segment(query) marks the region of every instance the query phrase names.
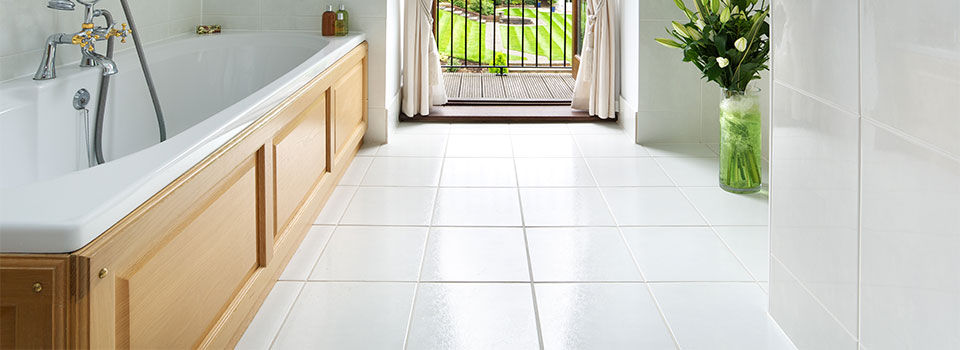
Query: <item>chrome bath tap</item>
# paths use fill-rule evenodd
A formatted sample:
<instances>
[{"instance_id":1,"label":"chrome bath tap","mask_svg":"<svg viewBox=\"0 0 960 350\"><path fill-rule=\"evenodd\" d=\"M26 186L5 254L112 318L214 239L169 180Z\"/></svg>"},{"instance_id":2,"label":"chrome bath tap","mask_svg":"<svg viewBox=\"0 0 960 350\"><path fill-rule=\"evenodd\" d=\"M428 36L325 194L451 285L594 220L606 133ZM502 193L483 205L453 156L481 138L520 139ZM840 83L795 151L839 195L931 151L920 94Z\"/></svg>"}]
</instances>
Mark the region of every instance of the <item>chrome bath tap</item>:
<instances>
[{"instance_id":1,"label":"chrome bath tap","mask_svg":"<svg viewBox=\"0 0 960 350\"><path fill-rule=\"evenodd\" d=\"M67 44L79 46L83 57L80 66L85 67L102 66L102 75L107 76L119 73L116 64L110 59L100 54L95 51L95 43L117 37L122 38L121 42L126 42L126 37L130 32L125 24L121 24L121 29L117 29L111 13L104 9L97 9L93 6L100 0L76 0L85 6L85 12L84 21L79 32L70 34L66 33L53 34L48 37L39 68L34 76L34 80L48 80L56 77L56 69L55 62L58 45ZM48 8L67 11L73 10L75 6L71 0L49 0ZM104 17L107 26L95 26L93 20L97 17Z\"/></svg>"}]
</instances>

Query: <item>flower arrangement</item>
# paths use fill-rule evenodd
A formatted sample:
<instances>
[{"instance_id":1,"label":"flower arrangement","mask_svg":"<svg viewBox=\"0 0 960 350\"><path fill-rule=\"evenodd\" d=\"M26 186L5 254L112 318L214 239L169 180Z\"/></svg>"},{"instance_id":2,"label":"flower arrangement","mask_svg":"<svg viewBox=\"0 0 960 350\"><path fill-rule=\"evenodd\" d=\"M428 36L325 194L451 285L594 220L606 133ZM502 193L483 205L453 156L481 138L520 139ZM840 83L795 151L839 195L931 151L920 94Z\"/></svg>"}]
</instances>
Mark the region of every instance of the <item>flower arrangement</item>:
<instances>
[{"instance_id":1,"label":"flower arrangement","mask_svg":"<svg viewBox=\"0 0 960 350\"><path fill-rule=\"evenodd\" d=\"M755 91L748 91L749 82L760 78L760 72L768 69L767 62L769 58L769 24L765 21L769 15L769 7L764 0L694 0L696 12L687 8L682 0L673 0L690 21L686 24L672 21L672 28L667 29L674 39L655 39L662 45L683 50L683 61L692 63L702 72L705 79L715 82L724 90L720 108L721 137L720 142L720 185L724 190L735 193L753 193L761 190L762 183L761 166L762 131L759 98Z\"/></svg>"},{"instance_id":2,"label":"flower arrangement","mask_svg":"<svg viewBox=\"0 0 960 350\"><path fill-rule=\"evenodd\" d=\"M661 44L668 47L682 49L684 62L693 62L707 80L715 82L727 90L743 92L752 80L760 78L760 72L768 69L767 62L769 58L769 25L766 21L769 14L769 6L765 0L694 0L696 12L687 8L682 0L674 0L675 4L691 22L684 24L674 21L668 31L676 40L668 39L655 39Z\"/></svg>"}]
</instances>

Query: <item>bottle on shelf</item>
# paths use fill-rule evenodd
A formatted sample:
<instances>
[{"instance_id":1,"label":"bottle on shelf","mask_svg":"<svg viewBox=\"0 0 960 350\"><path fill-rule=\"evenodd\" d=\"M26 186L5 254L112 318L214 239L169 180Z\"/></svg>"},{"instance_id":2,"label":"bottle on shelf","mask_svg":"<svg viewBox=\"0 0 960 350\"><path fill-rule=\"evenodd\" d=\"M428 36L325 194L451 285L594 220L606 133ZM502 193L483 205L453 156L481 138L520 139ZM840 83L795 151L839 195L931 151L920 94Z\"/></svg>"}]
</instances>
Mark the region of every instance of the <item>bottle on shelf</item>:
<instances>
[{"instance_id":1,"label":"bottle on shelf","mask_svg":"<svg viewBox=\"0 0 960 350\"><path fill-rule=\"evenodd\" d=\"M336 13L336 36L346 36L349 32L349 14L345 8L345 4L344 6L341 2L339 9Z\"/></svg>"},{"instance_id":2,"label":"bottle on shelf","mask_svg":"<svg viewBox=\"0 0 960 350\"><path fill-rule=\"evenodd\" d=\"M322 18L322 36L332 36L337 35L337 14L334 10L333 5L329 5L327 11L323 13Z\"/></svg>"}]
</instances>

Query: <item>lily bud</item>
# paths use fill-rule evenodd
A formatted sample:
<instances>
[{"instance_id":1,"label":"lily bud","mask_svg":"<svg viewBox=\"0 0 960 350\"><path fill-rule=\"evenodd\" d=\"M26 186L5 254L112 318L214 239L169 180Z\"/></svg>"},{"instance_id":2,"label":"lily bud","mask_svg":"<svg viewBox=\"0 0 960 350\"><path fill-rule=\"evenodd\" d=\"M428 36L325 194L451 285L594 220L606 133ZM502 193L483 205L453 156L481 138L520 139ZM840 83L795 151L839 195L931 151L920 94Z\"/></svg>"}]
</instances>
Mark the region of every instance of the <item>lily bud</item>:
<instances>
[{"instance_id":1,"label":"lily bud","mask_svg":"<svg viewBox=\"0 0 960 350\"><path fill-rule=\"evenodd\" d=\"M694 28L689 27L685 27L687 33L691 39L696 41L702 39L702 36L698 30Z\"/></svg>"},{"instance_id":2,"label":"lily bud","mask_svg":"<svg viewBox=\"0 0 960 350\"><path fill-rule=\"evenodd\" d=\"M717 59L716 59L720 68L724 68L728 66L729 64L729 60L723 57L717 57Z\"/></svg>"},{"instance_id":3,"label":"lily bud","mask_svg":"<svg viewBox=\"0 0 960 350\"><path fill-rule=\"evenodd\" d=\"M683 47L682 45L673 40L667 39L657 38L656 41L662 45L669 48L678 48L682 49Z\"/></svg>"},{"instance_id":4,"label":"lily bud","mask_svg":"<svg viewBox=\"0 0 960 350\"><path fill-rule=\"evenodd\" d=\"M673 27L675 32L679 35L683 37L689 38L690 37L688 33L687 32L685 27L679 23L673 20L672 25Z\"/></svg>"},{"instance_id":5,"label":"lily bud","mask_svg":"<svg viewBox=\"0 0 960 350\"><path fill-rule=\"evenodd\" d=\"M706 25L704 21L698 19L696 22L696 26L701 30L703 30L704 29Z\"/></svg>"},{"instance_id":6,"label":"lily bud","mask_svg":"<svg viewBox=\"0 0 960 350\"><path fill-rule=\"evenodd\" d=\"M744 52L747 48L747 42L746 38L742 37L735 41L734 45L736 49L740 52Z\"/></svg>"}]
</instances>

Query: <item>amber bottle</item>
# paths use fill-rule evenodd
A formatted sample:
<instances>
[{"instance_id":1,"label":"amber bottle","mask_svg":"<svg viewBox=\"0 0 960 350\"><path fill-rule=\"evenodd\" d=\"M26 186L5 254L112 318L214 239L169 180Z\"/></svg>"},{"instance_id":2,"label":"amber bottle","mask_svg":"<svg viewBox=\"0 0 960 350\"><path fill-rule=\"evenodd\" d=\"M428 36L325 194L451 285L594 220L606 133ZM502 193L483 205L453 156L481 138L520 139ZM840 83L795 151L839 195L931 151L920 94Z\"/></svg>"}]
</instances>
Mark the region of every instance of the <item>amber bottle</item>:
<instances>
[{"instance_id":1,"label":"amber bottle","mask_svg":"<svg viewBox=\"0 0 960 350\"><path fill-rule=\"evenodd\" d=\"M322 36L335 36L337 33L336 29L337 15L334 9L333 5L329 5L327 11L323 13L322 18Z\"/></svg>"}]
</instances>

